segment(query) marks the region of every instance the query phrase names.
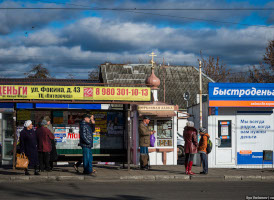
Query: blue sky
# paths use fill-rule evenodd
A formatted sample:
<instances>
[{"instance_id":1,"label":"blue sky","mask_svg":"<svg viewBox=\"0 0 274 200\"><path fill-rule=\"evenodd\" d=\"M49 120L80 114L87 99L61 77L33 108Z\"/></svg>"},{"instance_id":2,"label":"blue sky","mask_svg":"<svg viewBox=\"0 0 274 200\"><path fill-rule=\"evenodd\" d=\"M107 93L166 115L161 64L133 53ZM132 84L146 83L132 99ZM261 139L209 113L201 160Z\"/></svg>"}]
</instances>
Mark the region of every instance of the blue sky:
<instances>
[{"instance_id":1,"label":"blue sky","mask_svg":"<svg viewBox=\"0 0 274 200\"><path fill-rule=\"evenodd\" d=\"M260 64L268 41L274 39L274 11L219 11L174 11L170 10L160 11L103 11L59 10L0 10L0 19L1 23L0 30L0 68L2 77L24 77L24 73L30 70L31 66L40 63L47 67L56 78L65 78L72 73L77 78L88 78L87 73L106 61L114 63L138 63L141 59L144 63L149 61L149 54L152 50L158 54L157 61L161 63L163 56L170 65L198 65L199 54L202 49L204 56L219 57L226 65L234 71L245 71L250 66ZM0 1L0 8L13 7L69 8L73 7L84 8L136 8L140 9L183 8L274 8L274 1L239 1L197 0L189 1L181 0L125 1L97 0L40 0L25 1L15 0Z\"/></svg>"}]
</instances>

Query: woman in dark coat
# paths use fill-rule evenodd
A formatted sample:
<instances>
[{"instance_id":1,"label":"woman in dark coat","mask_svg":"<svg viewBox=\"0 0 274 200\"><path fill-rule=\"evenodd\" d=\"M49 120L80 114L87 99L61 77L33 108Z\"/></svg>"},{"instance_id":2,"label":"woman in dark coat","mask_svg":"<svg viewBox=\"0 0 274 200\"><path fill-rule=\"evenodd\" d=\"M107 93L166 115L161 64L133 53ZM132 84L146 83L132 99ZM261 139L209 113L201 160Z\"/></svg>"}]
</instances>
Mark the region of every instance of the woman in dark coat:
<instances>
[{"instance_id":1,"label":"woman in dark coat","mask_svg":"<svg viewBox=\"0 0 274 200\"><path fill-rule=\"evenodd\" d=\"M53 170L53 163L57 161L58 159L58 157L56 147L55 139L52 139L51 142L52 149L50 153L50 160L49 165L50 163L50 169ZM44 117L44 121L45 119L47 122L47 123L46 127L50 130L53 135L54 135L54 132L53 127L51 123L51 120L49 116L48 116Z\"/></svg>"},{"instance_id":2,"label":"woman in dark coat","mask_svg":"<svg viewBox=\"0 0 274 200\"><path fill-rule=\"evenodd\" d=\"M192 174L195 174L191 171L193 163L194 154L197 153L198 142L197 141L197 131L194 127L194 123L192 121L188 121L190 122L187 122L187 126L184 128L183 137L185 141L184 149L185 151L185 164L186 174L194 175Z\"/></svg>"},{"instance_id":3,"label":"woman in dark coat","mask_svg":"<svg viewBox=\"0 0 274 200\"><path fill-rule=\"evenodd\" d=\"M34 171L34 175L40 175L38 172L38 166L39 162L38 157L37 136L35 130L34 132L33 126L31 120L27 120L24 124L24 128L20 133L20 152L25 154L28 157L29 161L29 168L34 168L35 172ZM25 170L25 175L30 175L28 171L28 169Z\"/></svg>"}]
</instances>

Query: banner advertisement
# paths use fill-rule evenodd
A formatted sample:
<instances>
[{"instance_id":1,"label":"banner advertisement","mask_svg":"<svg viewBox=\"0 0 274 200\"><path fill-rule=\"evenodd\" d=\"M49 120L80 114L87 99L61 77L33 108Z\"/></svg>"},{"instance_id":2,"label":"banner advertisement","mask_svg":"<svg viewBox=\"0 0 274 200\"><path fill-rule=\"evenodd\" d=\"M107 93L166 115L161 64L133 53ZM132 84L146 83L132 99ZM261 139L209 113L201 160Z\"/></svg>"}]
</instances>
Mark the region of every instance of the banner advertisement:
<instances>
[{"instance_id":1,"label":"banner advertisement","mask_svg":"<svg viewBox=\"0 0 274 200\"><path fill-rule=\"evenodd\" d=\"M263 150L273 150L273 134L274 130L273 119L272 117L263 115L259 117L255 116L239 115L237 118L237 164L258 164L263 165ZM269 162L265 162L265 164L269 164Z\"/></svg>"},{"instance_id":2,"label":"banner advertisement","mask_svg":"<svg viewBox=\"0 0 274 200\"><path fill-rule=\"evenodd\" d=\"M49 100L102 100L133 101L150 101L151 97L151 93L150 88L144 87L108 87L86 86L48 86L26 85L0 85L0 99L26 99Z\"/></svg>"},{"instance_id":3,"label":"banner advertisement","mask_svg":"<svg viewBox=\"0 0 274 200\"><path fill-rule=\"evenodd\" d=\"M208 89L209 91L209 106L212 107L274 107L274 83L209 83Z\"/></svg>"}]
</instances>

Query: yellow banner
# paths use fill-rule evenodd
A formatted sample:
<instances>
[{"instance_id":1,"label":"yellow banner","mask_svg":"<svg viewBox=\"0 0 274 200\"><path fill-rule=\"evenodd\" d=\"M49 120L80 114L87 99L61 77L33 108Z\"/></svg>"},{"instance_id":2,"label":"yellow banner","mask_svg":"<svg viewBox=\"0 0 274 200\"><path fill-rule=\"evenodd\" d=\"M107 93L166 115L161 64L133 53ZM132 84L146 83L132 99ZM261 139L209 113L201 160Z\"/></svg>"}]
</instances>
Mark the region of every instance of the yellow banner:
<instances>
[{"instance_id":1,"label":"yellow banner","mask_svg":"<svg viewBox=\"0 0 274 200\"><path fill-rule=\"evenodd\" d=\"M96 100L133 101L150 101L151 97L151 93L150 88L144 87L107 87L85 86L48 86L26 85L0 85L0 99L21 99L54 100Z\"/></svg>"}]
</instances>

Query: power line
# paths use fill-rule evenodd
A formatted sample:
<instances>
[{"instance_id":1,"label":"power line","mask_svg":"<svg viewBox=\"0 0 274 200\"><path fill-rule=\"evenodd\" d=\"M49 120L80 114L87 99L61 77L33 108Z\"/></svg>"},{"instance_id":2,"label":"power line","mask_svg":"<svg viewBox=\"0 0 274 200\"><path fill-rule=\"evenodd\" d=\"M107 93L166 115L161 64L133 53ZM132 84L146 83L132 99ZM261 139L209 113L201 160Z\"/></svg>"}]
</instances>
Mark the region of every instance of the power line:
<instances>
[{"instance_id":1,"label":"power line","mask_svg":"<svg viewBox=\"0 0 274 200\"><path fill-rule=\"evenodd\" d=\"M265 25L255 25L247 24L232 22L223 21L213 20L203 19L199 18L187 17L178 16L162 14L151 13L143 12L127 11L123 11L126 12L131 12L140 14L144 14L151 15L167 17L174 18L178 18L190 20L194 20L210 22L217 23L232 24L246 26L250 26L266 28L274 28L274 27L269 27Z\"/></svg>"},{"instance_id":2,"label":"power line","mask_svg":"<svg viewBox=\"0 0 274 200\"><path fill-rule=\"evenodd\" d=\"M4 8L0 8L1 11L1 9L20 10L30 10L34 9L43 10L77 10L102 11L118 11L134 13L141 14L158 16L165 17L176 18L196 21L194 20L209 22L218 23L231 24L245 26L250 26L266 28L274 28L274 27L269 27L265 25L255 25L240 23L223 21L206 19L196 18L190 17L178 16L163 14L152 13L144 12L139 12L135 10L153 10L151 9L137 9L115 8L92 8L82 5L72 4L75 5L83 7L81 8L77 8L73 7L69 8L46 8L42 7L30 8L14 7ZM210 9L215 10L219 9L220 11L223 10L231 10L231 8L196 8L197 9L209 10ZM274 8L233 8L236 9L263 9L271 11L274 10ZM49 2L51 3L58 4L68 5L70 4L55 2ZM184 10L191 9L195 10L195 8L181 8L177 8ZM39 0L38 1L44 2L48 2L50 1L45 1Z\"/></svg>"},{"instance_id":3,"label":"power line","mask_svg":"<svg viewBox=\"0 0 274 200\"><path fill-rule=\"evenodd\" d=\"M60 73L67 74L67 73L72 74L76 73L78 74L82 73L87 74L97 74L100 72L94 72L90 71L84 72L76 72L72 71L70 72L51 72L54 73L60 74L58 73L62 74ZM11 70L7 70L3 71L5 70L1 70L0 69L1 73L6 73L4 72L8 73L13 72L24 73L28 73L32 74L32 72L26 71ZM34 71L33 73L35 73Z\"/></svg>"},{"instance_id":4,"label":"power line","mask_svg":"<svg viewBox=\"0 0 274 200\"><path fill-rule=\"evenodd\" d=\"M144 11L273 11L274 9L274 8L150 8L101 8L92 8L84 7L80 8L74 7L60 7L56 8L48 7L4 7L6 8L1 7L0 9L3 10L81 10L100 11L139 11L137 10ZM50 3L58 4L62 4L64 3L51 2L47 2ZM81 6L83 5L70 4L73 5L77 6ZM68 4L63 4L66 5L70 5Z\"/></svg>"}]
</instances>

